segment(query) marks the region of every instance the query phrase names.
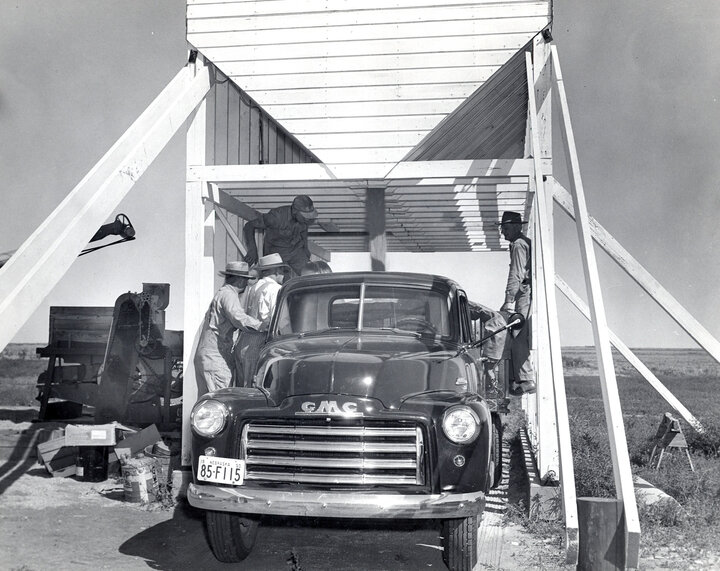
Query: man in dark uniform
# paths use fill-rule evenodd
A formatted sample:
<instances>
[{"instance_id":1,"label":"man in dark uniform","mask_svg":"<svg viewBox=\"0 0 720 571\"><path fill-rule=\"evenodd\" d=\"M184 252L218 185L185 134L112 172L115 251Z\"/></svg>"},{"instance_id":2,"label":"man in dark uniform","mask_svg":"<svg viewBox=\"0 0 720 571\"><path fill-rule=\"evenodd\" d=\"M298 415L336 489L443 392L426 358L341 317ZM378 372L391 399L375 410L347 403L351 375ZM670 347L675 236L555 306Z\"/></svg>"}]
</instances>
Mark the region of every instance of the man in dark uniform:
<instances>
[{"instance_id":1,"label":"man in dark uniform","mask_svg":"<svg viewBox=\"0 0 720 571\"><path fill-rule=\"evenodd\" d=\"M310 253L308 247L308 227L317 219L317 212L314 207L313 201L307 195L300 195L295 197L291 205L282 206L274 208L254 220L247 222L243 229L244 240L247 247L246 261L251 265L255 264L258 260L258 253L254 233L258 229L264 229L263 253L266 255L274 253L279 253L284 263L290 266L296 275L300 275L303 267L310 259Z\"/></svg>"},{"instance_id":2,"label":"man in dark uniform","mask_svg":"<svg viewBox=\"0 0 720 571\"><path fill-rule=\"evenodd\" d=\"M526 319L524 325L515 332L511 344L511 356L513 379L510 391L514 394L519 395L536 392L536 385L534 379L534 372L530 354L530 346L529 333L530 326L529 317L531 301L531 240L522 233L522 224L526 224L519 213L507 211L503 213L502 220L500 224L502 234L510 243L510 263L505 295L505 300L500 311L506 314L512 312L521 313Z\"/></svg>"}]
</instances>

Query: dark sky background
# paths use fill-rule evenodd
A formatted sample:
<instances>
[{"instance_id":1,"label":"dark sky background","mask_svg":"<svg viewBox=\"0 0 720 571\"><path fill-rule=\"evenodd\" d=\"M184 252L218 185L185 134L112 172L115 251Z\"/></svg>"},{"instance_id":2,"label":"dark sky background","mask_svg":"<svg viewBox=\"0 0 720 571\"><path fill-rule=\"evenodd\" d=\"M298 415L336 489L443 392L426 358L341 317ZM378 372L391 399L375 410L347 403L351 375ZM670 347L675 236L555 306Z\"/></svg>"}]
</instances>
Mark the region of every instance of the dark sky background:
<instances>
[{"instance_id":1,"label":"dark sky background","mask_svg":"<svg viewBox=\"0 0 720 571\"><path fill-rule=\"evenodd\" d=\"M590 214L606 228L715 336L720 336L720 257L716 249L720 239L720 138L720 64L720 1L706 0L691 2L555 0L553 34L562 66ZM0 210L0 251L17 248L47 216L183 66L186 60L185 3L180 0L0 0L0 130L0 177L3 201ZM142 290L142 282L168 282L172 285L167 327L182 329L184 232L184 130L179 132L115 212L126 212L136 228L138 240L80 258L17 335L15 342L46 342L49 305L113 305L120 293ZM605 255L597 250L609 326L630 346L694 346L684 332ZM507 253L401 257L417 270L430 267L461 282L473 298L490 305L501 305ZM556 213L557 272L584 296L584 282L574 226L559 208ZM591 330L583 318L558 294L562 339L565 345L592 344ZM556 172L568 189L559 128L556 124ZM334 256L334 268L352 267L359 258ZM389 269L411 269L391 255Z\"/></svg>"}]
</instances>

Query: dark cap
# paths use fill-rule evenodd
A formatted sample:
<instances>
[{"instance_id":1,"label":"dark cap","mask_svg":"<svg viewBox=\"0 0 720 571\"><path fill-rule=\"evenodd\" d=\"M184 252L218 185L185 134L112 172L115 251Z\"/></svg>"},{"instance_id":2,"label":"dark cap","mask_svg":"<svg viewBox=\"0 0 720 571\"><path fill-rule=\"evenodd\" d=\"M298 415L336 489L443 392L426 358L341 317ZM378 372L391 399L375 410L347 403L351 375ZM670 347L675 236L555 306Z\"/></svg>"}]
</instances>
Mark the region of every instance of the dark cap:
<instances>
[{"instance_id":1,"label":"dark cap","mask_svg":"<svg viewBox=\"0 0 720 571\"><path fill-rule=\"evenodd\" d=\"M292 207L303 216L302 217L309 220L313 220L317 218L318 214L310 197L306 195L297 195L292 202Z\"/></svg>"},{"instance_id":2,"label":"dark cap","mask_svg":"<svg viewBox=\"0 0 720 571\"><path fill-rule=\"evenodd\" d=\"M509 211L503 213L501 222L498 223L499 226L506 223L525 224L527 223L527 221L523 221L520 213Z\"/></svg>"}]
</instances>

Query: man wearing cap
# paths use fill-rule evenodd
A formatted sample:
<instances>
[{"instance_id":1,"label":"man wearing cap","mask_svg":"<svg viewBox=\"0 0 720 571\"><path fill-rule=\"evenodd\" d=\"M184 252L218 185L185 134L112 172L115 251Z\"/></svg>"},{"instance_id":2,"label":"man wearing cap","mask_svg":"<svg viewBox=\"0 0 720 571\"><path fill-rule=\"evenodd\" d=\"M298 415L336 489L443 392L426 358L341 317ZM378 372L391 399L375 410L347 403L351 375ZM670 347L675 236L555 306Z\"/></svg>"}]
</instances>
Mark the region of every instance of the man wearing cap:
<instances>
[{"instance_id":1,"label":"man wearing cap","mask_svg":"<svg viewBox=\"0 0 720 571\"><path fill-rule=\"evenodd\" d=\"M515 331L511 344L511 360L513 381L511 385L511 393L518 395L535 392L536 386L534 379L534 372L530 355L529 330L530 326L528 321L531 301L531 240L522 233L522 224L526 224L518 212L505 211L500 224L502 234L510 243L510 263L505 294L505 300L499 311L506 313L516 312L521 314L527 319L522 327Z\"/></svg>"},{"instance_id":2,"label":"man wearing cap","mask_svg":"<svg viewBox=\"0 0 720 571\"><path fill-rule=\"evenodd\" d=\"M256 230L261 229L265 230L263 248L265 254L279 253L283 261L291 267L296 275L300 275L302 268L310 259L310 253L308 247L308 227L317 219L317 212L311 199L305 195L297 195L291 205L282 206L274 208L254 220L247 222L243 229L244 240L247 247L246 261L252 265L258 261L258 253L254 234Z\"/></svg>"},{"instance_id":3,"label":"man wearing cap","mask_svg":"<svg viewBox=\"0 0 720 571\"><path fill-rule=\"evenodd\" d=\"M289 267L278 253L273 253L261 257L254 269L259 272L259 280L247 290L247 314L261 322L260 331L241 331L235 351L235 359L237 374L237 381L239 386L249 386L251 378L255 371L261 348L264 344L267 332L277 300L277 296Z\"/></svg>"},{"instance_id":4,"label":"man wearing cap","mask_svg":"<svg viewBox=\"0 0 720 571\"><path fill-rule=\"evenodd\" d=\"M261 325L260 321L247 315L240 300L240 295L245 289L251 275L248 264L244 262L234 261L227 264L225 271L219 273L225 276L225 283L216 293L206 313L194 360L196 374L200 395L231 386L234 364L232 352L234 331L238 328L242 331L259 329Z\"/></svg>"}]
</instances>

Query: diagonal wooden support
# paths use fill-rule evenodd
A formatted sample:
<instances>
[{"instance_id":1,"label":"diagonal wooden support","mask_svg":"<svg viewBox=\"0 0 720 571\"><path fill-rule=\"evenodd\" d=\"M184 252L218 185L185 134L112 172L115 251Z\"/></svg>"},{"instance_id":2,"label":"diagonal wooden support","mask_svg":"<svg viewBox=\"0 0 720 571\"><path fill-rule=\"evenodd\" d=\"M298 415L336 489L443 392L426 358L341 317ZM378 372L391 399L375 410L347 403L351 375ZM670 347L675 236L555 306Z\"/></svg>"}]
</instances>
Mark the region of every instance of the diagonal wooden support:
<instances>
[{"instance_id":1,"label":"diagonal wooden support","mask_svg":"<svg viewBox=\"0 0 720 571\"><path fill-rule=\"evenodd\" d=\"M593 218L589 216L588 220L593 239L637 283L704 349L720 364L720 342L691 315L639 262L616 241L610 233ZM575 218L575 214L570 193L555 180L554 199L570 217Z\"/></svg>"},{"instance_id":2,"label":"diagonal wooden support","mask_svg":"<svg viewBox=\"0 0 720 571\"><path fill-rule=\"evenodd\" d=\"M562 363L559 326L555 291L551 285L554 278L554 260L549 232L550 222L547 206L548 202L544 183L540 155L534 84L534 74L531 54L526 51L526 67L528 87L530 128L535 169L534 173L536 188L536 213L541 243L534 246L539 253L545 286L545 303L549 336L551 367L556 398L555 402L560 460L560 478L566 537L566 563L577 564L579 545L577 510L574 469L572 455L564 378Z\"/></svg>"},{"instance_id":3,"label":"diagonal wooden support","mask_svg":"<svg viewBox=\"0 0 720 571\"><path fill-rule=\"evenodd\" d=\"M612 330L608 330L610 341L618 350L663 398L671 406L696 430L701 433L706 432L701 424L687 409L647 367L617 335ZM590 312L587 306L582 300L559 275L556 275L556 286L575 307L590 321Z\"/></svg>"},{"instance_id":4,"label":"diagonal wooden support","mask_svg":"<svg viewBox=\"0 0 720 571\"><path fill-rule=\"evenodd\" d=\"M638 568L639 554L640 528L621 406L611 351L608 331L598 272L588 220L588 216L576 147L569 114L569 109L556 46L552 46L553 69L555 74L555 86L560 106L560 119L575 211L576 223L582 258L595 342L612 460L616 491L619 500L623 501L626 539L626 567Z\"/></svg>"},{"instance_id":5,"label":"diagonal wooden support","mask_svg":"<svg viewBox=\"0 0 720 571\"><path fill-rule=\"evenodd\" d=\"M196 75L193 68L184 67L133 124L24 243L15 254L0 270L0 324L0 351L8 343L70 267L77 256L98 228L104 223L137 180L165 146L210 89L211 81L207 67Z\"/></svg>"}]
</instances>

